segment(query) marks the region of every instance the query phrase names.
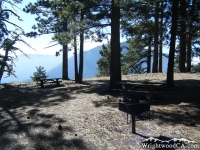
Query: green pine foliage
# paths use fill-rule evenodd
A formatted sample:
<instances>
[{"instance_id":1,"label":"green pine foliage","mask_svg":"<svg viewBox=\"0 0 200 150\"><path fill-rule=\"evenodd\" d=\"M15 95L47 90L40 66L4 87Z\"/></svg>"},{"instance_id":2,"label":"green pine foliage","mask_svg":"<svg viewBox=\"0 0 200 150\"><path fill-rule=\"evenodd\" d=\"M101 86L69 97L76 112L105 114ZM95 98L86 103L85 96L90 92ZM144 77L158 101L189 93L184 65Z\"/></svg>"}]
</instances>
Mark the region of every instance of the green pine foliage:
<instances>
[{"instance_id":1,"label":"green pine foliage","mask_svg":"<svg viewBox=\"0 0 200 150\"><path fill-rule=\"evenodd\" d=\"M14 16L14 17L18 18L19 21L23 21L22 20L18 14L16 13L18 8L16 4L20 3L23 1L21 0L0 0L0 42L1 44L3 40L13 33L12 32L8 27L8 24L16 28L17 29L23 30L22 29L22 28L17 25L16 22L12 22L10 19L10 16ZM9 4L11 7L11 9L7 8L6 5L8 6Z\"/></svg>"},{"instance_id":2,"label":"green pine foliage","mask_svg":"<svg viewBox=\"0 0 200 150\"><path fill-rule=\"evenodd\" d=\"M30 76L34 82L38 82L39 79L45 79L49 76L46 75L46 70L44 70L44 67L38 66L40 67L36 67L37 71L33 73L33 76Z\"/></svg>"},{"instance_id":3,"label":"green pine foliage","mask_svg":"<svg viewBox=\"0 0 200 150\"><path fill-rule=\"evenodd\" d=\"M14 45L16 41L17 40L11 40L13 39L6 38L3 42L1 46L0 44L0 48L4 51L5 51L5 54L4 55L0 55L0 81L3 75L3 73L7 72L7 77L11 76L11 75L15 77L17 76L13 73L16 71L13 70L14 60L15 60L14 57L9 56L9 52L11 51L15 52L13 51L18 50L18 48L14 46Z\"/></svg>"},{"instance_id":4,"label":"green pine foliage","mask_svg":"<svg viewBox=\"0 0 200 150\"><path fill-rule=\"evenodd\" d=\"M0 82L2 78L4 73L7 73L7 77L11 76L18 77L15 74L15 72L13 66L15 66L15 62L18 58L16 54L16 51L20 51L23 54L28 58L29 58L27 54L23 52L20 48L15 46L16 44L20 42L23 43L29 47L32 48L31 46L24 41L21 37L21 35L15 32L12 32L12 34L9 38L5 38L1 44L0 42L0 52L5 53L2 55L0 55ZM11 56L10 54L14 54L16 56Z\"/></svg>"},{"instance_id":5,"label":"green pine foliage","mask_svg":"<svg viewBox=\"0 0 200 150\"><path fill-rule=\"evenodd\" d=\"M97 71L98 69L98 74L96 75L97 77L106 76L110 76L110 69L111 53L111 49L110 40L107 45L104 45L103 43L102 48L103 49L99 51L99 52L102 57L97 61L98 66ZM128 69L125 66L124 60L123 58L124 56L121 52L121 68L122 74L126 74L128 73ZM121 50L122 52L122 47Z\"/></svg>"},{"instance_id":6,"label":"green pine foliage","mask_svg":"<svg viewBox=\"0 0 200 150\"><path fill-rule=\"evenodd\" d=\"M191 72L200 72L200 63L199 63L195 65L192 65Z\"/></svg>"},{"instance_id":7,"label":"green pine foliage","mask_svg":"<svg viewBox=\"0 0 200 150\"><path fill-rule=\"evenodd\" d=\"M160 1L154 0L150 1L144 0L135 1L105 0L107 1L97 0L74 1L70 0L38 0L35 4L30 4L23 10L29 13L37 15L36 22L38 23L32 28L38 31L36 32L31 32L26 36L33 37L45 34L53 34L52 42L56 42L55 45L59 44L63 45L63 54L68 51L67 45L71 45L74 50L76 74L82 78L83 70L83 46L84 40L90 38L95 41L101 41L110 34L112 43L107 46L103 45L100 53L102 57L97 63L99 74L105 76L111 75L111 84L121 80L121 74L135 73L151 72L151 60L153 54L153 72L162 72L162 59L163 47L171 46L171 42L172 20L172 8L174 1ZM179 52L175 59L177 59L177 65L182 64L187 64L187 71L190 72L191 64L191 58L194 56L199 56L199 13L199 1L195 0L184 0L183 2L179 0L175 9L178 15L176 23L177 45L181 45ZM130 42L130 46L126 48L129 50L124 58L120 56L120 31ZM79 65L77 59L77 50L80 51ZM184 61L180 61L178 57L184 50L182 57ZM143 63L147 63L147 69L142 67ZM106 31L108 26L111 26L111 31ZM67 55L62 55L66 57L63 62L67 61ZM59 55L62 50L55 53ZM77 43L79 43L79 48L77 47ZM171 67L175 67L172 63ZM67 68L66 64L63 68ZM62 71L67 74L67 71ZM4 15L6 18L6 13Z\"/></svg>"},{"instance_id":8,"label":"green pine foliage","mask_svg":"<svg viewBox=\"0 0 200 150\"><path fill-rule=\"evenodd\" d=\"M99 52L102 57L97 61L98 66L97 70L100 72L96 75L98 77L103 76L109 76L110 74L110 66L111 52L110 45L109 43L107 47L104 45L102 45L102 50L99 51Z\"/></svg>"},{"instance_id":9,"label":"green pine foliage","mask_svg":"<svg viewBox=\"0 0 200 150\"><path fill-rule=\"evenodd\" d=\"M22 0L0 0L0 54L0 82L5 72L7 73L7 77L12 76L16 77L15 72L12 67L16 64L14 62L18 59L16 53L16 51L19 51L27 57L29 57L23 52L24 51L15 45L18 43L22 43L29 47L33 49L29 44L24 41L22 37L23 37L24 33L23 29L19 26L18 27L17 22L13 22L10 17L10 16L14 16L16 18L20 21L22 21L21 16L20 17L17 13L17 9L21 9L16 5L22 2ZM16 29L11 29L10 26L12 26ZM14 56L10 55L13 54L14 54ZM10 5L10 7L7 6Z\"/></svg>"},{"instance_id":10,"label":"green pine foliage","mask_svg":"<svg viewBox=\"0 0 200 150\"><path fill-rule=\"evenodd\" d=\"M133 74L144 73L146 72L146 68L143 68L142 65L143 64L147 62L147 51L143 49L145 48L143 46L139 47L135 46L137 45L137 42L136 44L132 38L130 41L129 39L129 46L125 48L129 49L128 50L124 57L123 58L124 66L122 67L122 71L126 74Z\"/></svg>"}]
</instances>

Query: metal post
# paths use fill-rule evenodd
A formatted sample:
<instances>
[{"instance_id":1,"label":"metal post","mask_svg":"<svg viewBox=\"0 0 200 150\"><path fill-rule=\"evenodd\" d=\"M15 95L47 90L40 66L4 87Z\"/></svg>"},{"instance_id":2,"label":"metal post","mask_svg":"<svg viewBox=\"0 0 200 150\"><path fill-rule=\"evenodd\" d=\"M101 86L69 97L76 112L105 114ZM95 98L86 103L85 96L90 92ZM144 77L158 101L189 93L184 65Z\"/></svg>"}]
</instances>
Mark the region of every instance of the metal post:
<instances>
[{"instance_id":1,"label":"metal post","mask_svg":"<svg viewBox=\"0 0 200 150\"><path fill-rule=\"evenodd\" d=\"M58 80L60 79L56 79L56 83L58 87L59 85L59 81Z\"/></svg>"},{"instance_id":2,"label":"metal post","mask_svg":"<svg viewBox=\"0 0 200 150\"><path fill-rule=\"evenodd\" d=\"M40 80L41 84L41 88L43 88L44 87L43 82L43 80Z\"/></svg>"},{"instance_id":3,"label":"metal post","mask_svg":"<svg viewBox=\"0 0 200 150\"><path fill-rule=\"evenodd\" d=\"M135 134L136 133L135 128L136 124L135 123L135 109L134 111L135 107L134 109L134 104L131 106L133 106L132 111L132 133Z\"/></svg>"}]
</instances>

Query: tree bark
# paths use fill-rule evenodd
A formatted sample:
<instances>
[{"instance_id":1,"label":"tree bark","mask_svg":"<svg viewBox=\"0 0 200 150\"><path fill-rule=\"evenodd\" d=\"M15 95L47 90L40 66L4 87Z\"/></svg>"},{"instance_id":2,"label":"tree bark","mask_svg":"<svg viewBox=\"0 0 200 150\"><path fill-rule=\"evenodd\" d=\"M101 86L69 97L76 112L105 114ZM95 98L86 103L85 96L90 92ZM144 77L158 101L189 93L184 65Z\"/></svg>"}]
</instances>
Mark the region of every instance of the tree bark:
<instances>
[{"instance_id":1,"label":"tree bark","mask_svg":"<svg viewBox=\"0 0 200 150\"><path fill-rule=\"evenodd\" d=\"M150 73L151 67L151 44L152 40L153 39L149 38L148 45L147 59L147 73Z\"/></svg>"},{"instance_id":2,"label":"tree bark","mask_svg":"<svg viewBox=\"0 0 200 150\"><path fill-rule=\"evenodd\" d=\"M172 1L173 5L172 3L172 20L171 35L170 44L169 59L168 63L167 76L167 87L172 88L170 87L174 87L174 59L175 51L176 39L177 23L177 13L178 1L174 0L176 1Z\"/></svg>"},{"instance_id":3,"label":"tree bark","mask_svg":"<svg viewBox=\"0 0 200 150\"><path fill-rule=\"evenodd\" d=\"M80 52L79 67L78 82L78 83L82 83L83 73L83 62L84 64L83 57L83 53L84 39L84 29L80 29ZM81 11L81 16L80 21L83 21L84 17L84 14L82 10Z\"/></svg>"},{"instance_id":4,"label":"tree bark","mask_svg":"<svg viewBox=\"0 0 200 150\"><path fill-rule=\"evenodd\" d=\"M68 75L68 49L67 45L63 45L63 57L62 72L62 79L65 80L69 80Z\"/></svg>"},{"instance_id":5,"label":"tree bark","mask_svg":"<svg viewBox=\"0 0 200 150\"><path fill-rule=\"evenodd\" d=\"M162 54L162 49L163 43L162 45L163 37L163 1L161 1L161 14L160 19L161 17L160 24L160 38L159 53L159 72L162 72L162 56L163 52Z\"/></svg>"},{"instance_id":6,"label":"tree bark","mask_svg":"<svg viewBox=\"0 0 200 150\"><path fill-rule=\"evenodd\" d=\"M109 89L112 90L118 86L116 83L121 81L121 69L120 56L121 58L120 49L120 11L119 0L112 0L112 4L111 21L111 55L110 72L110 84Z\"/></svg>"},{"instance_id":7,"label":"tree bark","mask_svg":"<svg viewBox=\"0 0 200 150\"><path fill-rule=\"evenodd\" d=\"M182 72L186 72L185 64L186 62L186 0L181 0L180 5L181 3L180 8L181 19L180 24L180 46L179 61L179 71Z\"/></svg>"},{"instance_id":8,"label":"tree bark","mask_svg":"<svg viewBox=\"0 0 200 150\"><path fill-rule=\"evenodd\" d=\"M2 61L0 69L0 82L1 84L1 79L2 79L5 68L7 60L8 60L8 54L9 50L5 50L5 55Z\"/></svg>"},{"instance_id":9,"label":"tree bark","mask_svg":"<svg viewBox=\"0 0 200 150\"><path fill-rule=\"evenodd\" d=\"M65 80L69 80L68 75L68 44L67 43L63 45L63 57L62 72L62 79ZM63 23L63 31L66 32L67 32L67 22Z\"/></svg>"},{"instance_id":10,"label":"tree bark","mask_svg":"<svg viewBox=\"0 0 200 150\"><path fill-rule=\"evenodd\" d=\"M78 66L77 59L77 45L76 36L76 32L74 35L74 64L75 78L75 83L78 83L78 67L77 64Z\"/></svg>"},{"instance_id":11,"label":"tree bark","mask_svg":"<svg viewBox=\"0 0 200 150\"><path fill-rule=\"evenodd\" d=\"M194 9L196 2L196 0L193 0L192 3L191 10L189 14L190 14L189 16L191 17L189 21L189 32L187 46L187 72L191 72L191 59L192 55L191 57L192 49L192 37L193 23L193 19Z\"/></svg>"},{"instance_id":12,"label":"tree bark","mask_svg":"<svg viewBox=\"0 0 200 150\"><path fill-rule=\"evenodd\" d=\"M158 23L159 13L158 12L159 2L156 2L155 13L155 26L154 41L154 53L153 68L152 72L154 72L152 73L158 72L158 30L159 26Z\"/></svg>"}]
</instances>

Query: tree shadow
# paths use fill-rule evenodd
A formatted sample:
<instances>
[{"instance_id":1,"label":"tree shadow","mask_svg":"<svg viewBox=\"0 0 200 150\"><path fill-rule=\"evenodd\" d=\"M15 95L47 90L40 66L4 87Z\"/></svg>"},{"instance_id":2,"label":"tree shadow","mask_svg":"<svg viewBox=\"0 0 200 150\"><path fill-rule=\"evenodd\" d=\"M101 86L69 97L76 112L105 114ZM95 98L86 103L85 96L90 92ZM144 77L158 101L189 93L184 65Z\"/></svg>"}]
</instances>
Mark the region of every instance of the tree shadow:
<instances>
[{"instance_id":1,"label":"tree shadow","mask_svg":"<svg viewBox=\"0 0 200 150\"><path fill-rule=\"evenodd\" d=\"M14 108L16 108L28 106L42 107L46 107L58 105L61 103L59 102L64 102L70 100L72 100L76 97L71 96L70 92L65 88L57 87L47 87L43 88L33 87L21 87L19 88L15 86L10 85L6 85L6 87L0 91L2 96L1 99L1 105L5 105L8 107L16 109Z\"/></svg>"},{"instance_id":2,"label":"tree shadow","mask_svg":"<svg viewBox=\"0 0 200 150\"><path fill-rule=\"evenodd\" d=\"M200 88L200 81L198 80L190 80L186 79L188 80L178 80L174 81L175 83L175 87L173 88L168 89L168 91L160 91L160 95L162 95L162 98L160 102L161 105L178 104L183 103L181 102L190 103L192 105L194 105L199 106L200 104L200 92L199 94Z\"/></svg>"},{"instance_id":3,"label":"tree shadow","mask_svg":"<svg viewBox=\"0 0 200 150\"><path fill-rule=\"evenodd\" d=\"M48 107L54 106L66 101L75 99L66 89L61 87L46 87L42 89L37 87L21 87L10 85L6 85L0 88L0 93L1 97L0 104L0 142L0 149L36 149L90 149L90 147L94 147L94 145L87 145L82 138L75 135L73 128L68 122L68 121L56 116L53 112L47 114L42 112L41 109L44 108L48 109ZM71 135L69 139L64 136L67 134ZM61 125L61 128L58 127Z\"/></svg>"},{"instance_id":4,"label":"tree shadow","mask_svg":"<svg viewBox=\"0 0 200 150\"><path fill-rule=\"evenodd\" d=\"M162 118L161 121L167 123L171 124L175 123L176 124L181 123L185 125L194 126L194 123L199 125L200 121L199 115L200 113L199 109L200 107L200 80L192 79L184 79L182 80L175 80L175 87L173 88L169 88L169 89L164 86L159 89L158 94L159 100L152 96L152 101L151 106L155 106L159 109L159 106L168 106L166 107L176 106L177 111L175 110L170 112L170 111L166 112L162 110L154 112L154 115L152 115L152 119ZM122 99L122 95L118 92L111 92L107 90L108 88L108 82L106 81L100 81L98 82L97 82L90 88L86 91L83 90L82 92L89 93L95 93L101 96L98 100L94 100L92 101L95 107L101 107L105 106L109 107L118 108L118 105L119 99ZM187 112L191 115L185 115L186 111Z\"/></svg>"},{"instance_id":5,"label":"tree shadow","mask_svg":"<svg viewBox=\"0 0 200 150\"><path fill-rule=\"evenodd\" d=\"M193 108L190 108L184 111L184 107L179 107L183 110L181 111L177 110L173 111L164 111L160 110L156 111L153 111L153 115L150 116L152 116L151 119L159 119L160 124L164 124L163 123L171 125L182 124L186 126L195 127L200 124L200 117L199 119L200 110L197 110Z\"/></svg>"},{"instance_id":6,"label":"tree shadow","mask_svg":"<svg viewBox=\"0 0 200 150\"><path fill-rule=\"evenodd\" d=\"M118 108L118 99L123 97L118 92L108 92L108 81L104 81L97 81L85 82L82 84L66 84L66 87L63 83L59 88L52 85L41 88L36 87L30 88L26 86L19 88L17 86L7 85L0 89L1 100L0 103L0 134L1 132L0 141L0 149L5 149L12 145L11 149L24 149L28 145L20 143L21 140L23 142L25 136L28 140L29 146L35 149L43 149L46 147L50 149L56 149L57 147L61 149L73 149L74 147L77 149L89 149L87 144L79 137L75 136L73 128L66 122L68 121L58 117L53 113L49 114L42 113L40 108L47 108L53 106L55 106L74 99L72 92L87 94L94 93L102 97L97 100L93 100L94 107L100 107L105 106L114 108ZM156 107L163 106L179 105L181 111L181 112L170 111L166 112L161 110L155 111L151 118L156 120L158 116L163 116L159 118L162 123L191 125L192 121L195 121L195 124L199 124L199 99L200 98L199 91L199 81L195 80L181 80L179 81L175 81L175 88L170 89L167 91L160 91L162 98L156 105ZM23 113L19 113L18 110L22 110L26 109L30 106L35 107ZM63 138L66 133L72 135L70 139ZM58 125L62 125L62 130L59 130ZM189 115L184 113L188 111ZM186 103L188 105L180 105Z\"/></svg>"}]
</instances>

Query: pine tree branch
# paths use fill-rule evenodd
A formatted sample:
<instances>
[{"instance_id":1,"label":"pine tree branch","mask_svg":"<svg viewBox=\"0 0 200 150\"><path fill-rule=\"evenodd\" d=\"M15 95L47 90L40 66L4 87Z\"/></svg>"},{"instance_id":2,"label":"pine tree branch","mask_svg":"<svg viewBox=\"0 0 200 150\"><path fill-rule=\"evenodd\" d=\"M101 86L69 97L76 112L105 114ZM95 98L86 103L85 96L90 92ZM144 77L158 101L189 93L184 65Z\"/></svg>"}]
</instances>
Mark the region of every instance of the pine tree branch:
<instances>
[{"instance_id":1,"label":"pine tree branch","mask_svg":"<svg viewBox=\"0 0 200 150\"><path fill-rule=\"evenodd\" d=\"M45 49L53 47L57 45L61 45L58 43L44 48Z\"/></svg>"},{"instance_id":2,"label":"pine tree branch","mask_svg":"<svg viewBox=\"0 0 200 150\"><path fill-rule=\"evenodd\" d=\"M18 17L18 20L22 21L24 20L20 19L20 16L16 14L16 13L9 9L6 9L2 10L2 14L4 11L9 11L10 12L17 17Z\"/></svg>"},{"instance_id":3,"label":"pine tree branch","mask_svg":"<svg viewBox=\"0 0 200 150\"><path fill-rule=\"evenodd\" d=\"M34 37L44 35L50 34L54 34L58 32L51 32L38 34L37 32L29 32L31 33L26 33L25 36L30 37L31 37L33 36L29 34L33 33L37 33L34 35Z\"/></svg>"},{"instance_id":4,"label":"pine tree branch","mask_svg":"<svg viewBox=\"0 0 200 150\"><path fill-rule=\"evenodd\" d=\"M2 19L2 21L4 21L10 24L11 24L16 27L21 28L19 29L24 30L22 28L15 24L9 21Z\"/></svg>"}]
</instances>

